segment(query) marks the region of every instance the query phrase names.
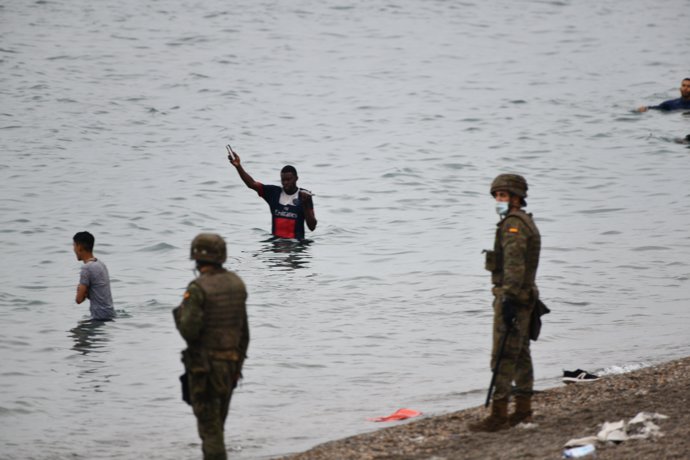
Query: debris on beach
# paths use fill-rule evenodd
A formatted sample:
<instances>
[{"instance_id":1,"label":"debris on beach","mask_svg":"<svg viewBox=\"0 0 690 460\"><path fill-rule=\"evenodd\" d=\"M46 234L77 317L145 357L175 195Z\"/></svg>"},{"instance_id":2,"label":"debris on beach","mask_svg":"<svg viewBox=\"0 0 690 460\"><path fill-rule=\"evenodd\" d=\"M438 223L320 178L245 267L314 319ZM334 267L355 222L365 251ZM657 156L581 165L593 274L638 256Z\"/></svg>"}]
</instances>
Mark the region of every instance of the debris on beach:
<instances>
[{"instance_id":1,"label":"debris on beach","mask_svg":"<svg viewBox=\"0 0 690 460\"><path fill-rule=\"evenodd\" d=\"M531 422L520 422L516 427L520 429L530 430L538 428L539 425L535 423Z\"/></svg>"},{"instance_id":2,"label":"debris on beach","mask_svg":"<svg viewBox=\"0 0 690 460\"><path fill-rule=\"evenodd\" d=\"M411 460L441 460L461 457L470 460L483 460L497 458L528 458L532 460L553 460L566 454L572 447L563 447L569 433L575 436L595 435L590 439L595 452L582 456L590 447L567 453L573 459L590 460L596 457L616 459L642 459L646 460L687 458L690 451L690 414L686 404L688 396L687 377L690 373L690 357L639 369L625 368L625 372L601 371L602 377L597 383L588 384L561 385L537 393L533 399L534 422L503 431L499 434L473 435L466 429L467 423L477 421L486 415L485 407L479 406L445 414L433 415L425 413L420 417L371 426L383 429L324 443L305 452L280 458L283 460L370 460L396 458ZM627 437L643 434L644 421L650 421L662 428L663 436L642 441L630 440L618 443L600 441L596 436L602 428L604 421L614 422L620 419L627 421ZM655 430L647 424L650 434Z\"/></svg>"},{"instance_id":3,"label":"debris on beach","mask_svg":"<svg viewBox=\"0 0 690 460\"><path fill-rule=\"evenodd\" d=\"M576 383L586 383L593 382L599 380L599 376L590 373L581 369L578 369L574 371L563 370L563 382L567 384Z\"/></svg>"},{"instance_id":4,"label":"debris on beach","mask_svg":"<svg viewBox=\"0 0 690 460\"><path fill-rule=\"evenodd\" d=\"M565 443L565 448L572 447L582 446L599 442L604 443L610 442L615 443L620 443L632 439L642 439L655 438L663 436L659 426L654 423L655 420L663 420L669 417L660 413L640 412L626 423L624 419L616 422L604 422L600 430L596 436L591 436L572 439Z\"/></svg>"},{"instance_id":5,"label":"debris on beach","mask_svg":"<svg viewBox=\"0 0 690 460\"><path fill-rule=\"evenodd\" d=\"M591 454L595 454L597 448L592 444L586 444L582 446L565 449L563 453L563 459L578 458L583 457Z\"/></svg>"},{"instance_id":6,"label":"debris on beach","mask_svg":"<svg viewBox=\"0 0 690 460\"><path fill-rule=\"evenodd\" d=\"M377 422L385 422L403 420L421 415L422 413L418 411L410 409L401 408L392 414L386 416L371 418L367 419L370 421Z\"/></svg>"}]
</instances>

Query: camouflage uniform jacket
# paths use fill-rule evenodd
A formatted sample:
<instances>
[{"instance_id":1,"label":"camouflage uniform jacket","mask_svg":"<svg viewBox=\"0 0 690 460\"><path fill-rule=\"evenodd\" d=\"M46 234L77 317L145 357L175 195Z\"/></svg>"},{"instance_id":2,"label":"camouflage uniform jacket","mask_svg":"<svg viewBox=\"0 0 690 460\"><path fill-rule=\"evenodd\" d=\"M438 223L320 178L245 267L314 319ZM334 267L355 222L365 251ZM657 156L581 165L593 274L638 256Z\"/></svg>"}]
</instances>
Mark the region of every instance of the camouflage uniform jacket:
<instances>
[{"instance_id":1,"label":"camouflage uniform jacket","mask_svg":"<svg viewBox=\"0 0 690 460\"><path fill-rule=\"evenodd\" d=\"M532 304L538 297L538 291L535 281L539 260L541 244L540 233L533 220L532 215L520 210L511 210L508 215L498 223L493 251L489 251L487 255L487 267L492 273L492 281L495 286L494 291L496 295L515 300L524 305Z\"/></svg>"},{"instance_id":2,"label":"camouflage uniform jacket","mask_svg":"<svg viewBox=\"0 0 690 460\"><path fill-rule=\"evenodd\" d=\"M241 365L245 358L249 343L249 330L245 303L247 296L245 285L237 275L222 268L219 268L203 274L189 284L184 296L182 304L173 311L177 329L188 344L187 354L191 361L184 359L189 371L198 364L204 367L208 358L236 361Z\"/></svg>"}]
</instances>

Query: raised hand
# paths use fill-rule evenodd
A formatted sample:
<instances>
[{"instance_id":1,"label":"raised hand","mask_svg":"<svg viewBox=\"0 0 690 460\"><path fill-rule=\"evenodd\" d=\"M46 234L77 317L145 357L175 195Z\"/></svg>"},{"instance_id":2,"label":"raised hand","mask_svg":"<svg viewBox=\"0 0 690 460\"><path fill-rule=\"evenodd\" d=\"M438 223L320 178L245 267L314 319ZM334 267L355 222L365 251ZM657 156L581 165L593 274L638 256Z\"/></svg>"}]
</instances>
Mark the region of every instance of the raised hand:
<instances>
[{"instance_id":1,"label":"raised hand","mask_svg":"<svg viewBox=\"0 0 690 460\"><path fill-rule=\"evenodd\" d=\"M228 144L226 147L228 154L228 159L231 165L232 164L236 168L240 166L241 162L239 155L235 152L234 151L230 145Z\"/></svg>"}]
</instances>

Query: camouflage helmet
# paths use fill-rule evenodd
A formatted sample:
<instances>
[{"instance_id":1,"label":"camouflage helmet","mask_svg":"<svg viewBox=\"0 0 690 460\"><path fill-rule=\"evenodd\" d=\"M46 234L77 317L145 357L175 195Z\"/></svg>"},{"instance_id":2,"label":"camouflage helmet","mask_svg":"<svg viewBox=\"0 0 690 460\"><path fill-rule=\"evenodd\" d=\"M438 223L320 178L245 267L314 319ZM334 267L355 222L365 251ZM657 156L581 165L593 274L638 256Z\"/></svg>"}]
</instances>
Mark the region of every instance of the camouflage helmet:
<instances>
[{"instance_id":1,"label":"camouflage helmet","mask_svg":"<svg viewBox=\"0 0 690 460\"><path fill-rule=\"evenodd\" d=\"M227 255L226 250L226 244L223 238L219 234L205 233L201 233L194 238L191 245L190 258L195 260L198 262L203 262L217 264L223 264L226 260Z\"/></svg>"},{"instance_id":2,"label":"camouflage helmet","mask_svg":"<svg viewBox=\"0 0 690 460\"><path fill-rule=\"evenodd\" d=\"M490 188L491 195L495 197L497 191L502 190L521 197L523 202L527 195L528 186L524 177L516 174L501 174L494 179L491 185L491 190Z\"/></svg>"}]
</instances>

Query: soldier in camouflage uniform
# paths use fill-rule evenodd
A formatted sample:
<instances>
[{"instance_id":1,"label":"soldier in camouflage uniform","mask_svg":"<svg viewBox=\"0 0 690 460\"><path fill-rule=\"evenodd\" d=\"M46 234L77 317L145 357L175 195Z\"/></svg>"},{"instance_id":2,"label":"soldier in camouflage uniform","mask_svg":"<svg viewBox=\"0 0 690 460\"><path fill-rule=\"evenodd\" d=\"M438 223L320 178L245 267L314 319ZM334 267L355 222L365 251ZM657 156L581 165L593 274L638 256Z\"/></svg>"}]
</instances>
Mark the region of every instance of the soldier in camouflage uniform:
<instances>
[{"instance_id":1,"label":"soldier in camouflage uniform","mask_svg":"<svg viewBox=\"0 0 690 460\"><path fill-rule=\"evenodd\" d=\"M224 425L233 391L242 375L241 371L249 343L249 333L245 302L247 295L245 285L239 277L222 266L226 259L226 244L218 234L200 234L193 241L191 247L191 259L195 259L200 276L189 284L181 305L173 310L176 326L189 347L182 352L189 392L189 401L196 417L205 460L225 460L227 456L224 444Z\"/></svg>"},{"instance_id":2,"label":"soldier in camouflage uniform","mask_svg":"<svg viewBox=\"0 0 690 460\"><path fill-rule=\"evenodd\" d=\"M495 178L491 186L491 193L495 198L497 211L501 218L496 232L494 251L486 251L486 267L492 274L494 300L493 305L494 313L493 342L491 368L495 367L500 340L504 334L508 334L502 359L497 373L490 416L479 422L470 425L470 429L476 431L498 431L531 419L531 398L533 386L533 370L530 352L530 319L539 295L535 280L539 259L541 243L540 234L531 216L522 209L526 205L527 183L523 177L515 174L502 174ZM515 412L508 417L508 403L513 382L515 382Z\"/></svg>"}]
</instances>

